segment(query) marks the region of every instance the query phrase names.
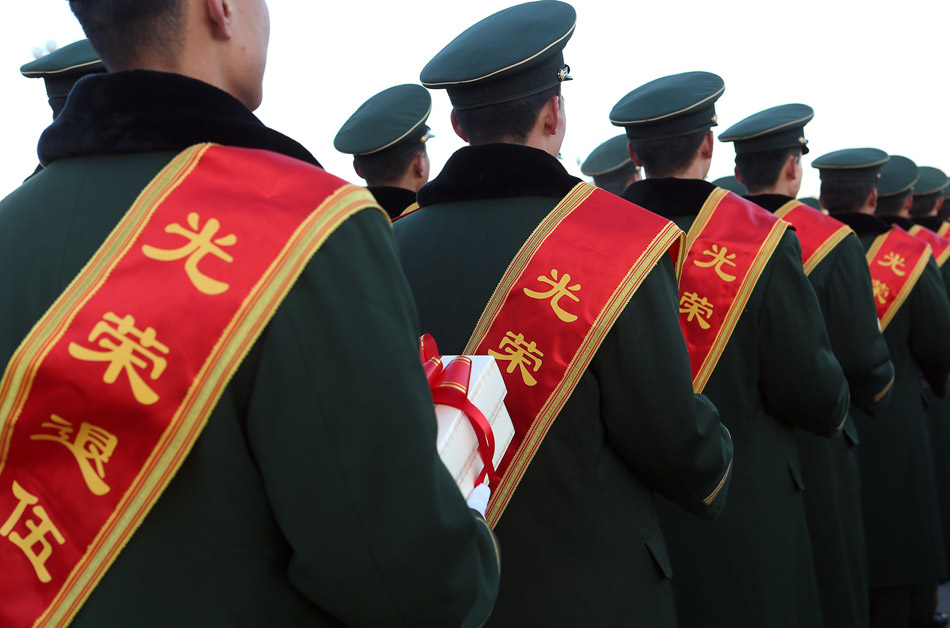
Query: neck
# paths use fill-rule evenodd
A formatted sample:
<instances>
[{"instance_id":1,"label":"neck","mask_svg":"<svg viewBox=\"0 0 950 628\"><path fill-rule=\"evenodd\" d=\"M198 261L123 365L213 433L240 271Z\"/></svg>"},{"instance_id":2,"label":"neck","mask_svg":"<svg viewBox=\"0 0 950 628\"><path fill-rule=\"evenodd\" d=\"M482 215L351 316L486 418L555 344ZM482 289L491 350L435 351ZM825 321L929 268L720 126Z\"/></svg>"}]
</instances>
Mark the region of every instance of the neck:
<instances>
[{"instance_id":1,"label":"neck","mask_svg":"<svg viewBox=\"0 0 950 628\"><path fill-rule=\"evenodd\" d=\"M749 189L749 195L764 195L769 194L787 196L785 197L795 198L798 192L798 187L793 182L787 181L778 181L775 185L761 188Z\"/></svg>"},{"instance_id":2,"label":"neck","mask_svg":"<svg viewBox=\"0 0 950 628\"><path fill-rule=\"evenodd\" d=\"M705 180L709 167L709 161L697 158L688 168L667 175L662 178L689 179L694 179ZM655 178L648 168L644 167L647 178Z\"/></svg>"}]
</instances>

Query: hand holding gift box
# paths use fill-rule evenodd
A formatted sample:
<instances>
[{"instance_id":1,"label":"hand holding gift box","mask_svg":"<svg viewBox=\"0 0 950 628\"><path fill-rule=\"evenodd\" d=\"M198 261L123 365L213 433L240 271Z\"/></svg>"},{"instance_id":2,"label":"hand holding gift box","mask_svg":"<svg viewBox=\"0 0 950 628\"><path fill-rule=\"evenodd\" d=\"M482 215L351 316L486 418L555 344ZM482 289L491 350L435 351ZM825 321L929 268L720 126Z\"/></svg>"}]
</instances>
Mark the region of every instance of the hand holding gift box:
<instances>
[{"instance_id":1,"label":"hand holding gift box","mask_svg":"<svg viewBox=\"0 0 950 628\"><path fill-rule=\"evenodd\" d=\"M437 449L443 462L454 478L463 495L467 498L475 487L483 483L494 484L495 470L501 462L514 434L514 428L504 404L506 388L499 369L492 356L440 356L431 336L425 335L420 340L420 353L433 396L438 424Z\"/></svg>"}]
</instances>

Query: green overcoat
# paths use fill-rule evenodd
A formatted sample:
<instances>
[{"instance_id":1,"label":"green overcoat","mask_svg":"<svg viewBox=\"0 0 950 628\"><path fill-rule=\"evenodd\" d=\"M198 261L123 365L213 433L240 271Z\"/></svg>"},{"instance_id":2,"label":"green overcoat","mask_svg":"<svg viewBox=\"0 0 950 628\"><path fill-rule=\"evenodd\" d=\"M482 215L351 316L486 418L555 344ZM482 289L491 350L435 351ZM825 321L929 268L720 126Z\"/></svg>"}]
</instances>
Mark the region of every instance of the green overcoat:
<instances>
[{"instance_id":1,"label":"green overcoat","mask_svg":"<svg viewBox=\"0 0 950 628\"><path fill-rule=\"evenodd\" d=\"M858 407L854 415L863 440L858 450L862 481L862 498L869 558L869 586L873 588L927 585L937 582L945 572L945 560L929 430L922 397L924 382L943 394L950 369L950 305L939 269L931 259L902 306L884 332L896 373L890 405L871 418ZM887 232L891 226L875 217L862 214L834 214L836 218L852 226L866 250L880 234Z\"/></svg>"},{"instance_id":2,"label":"green overcoat","mask_svg":"<svg viewBox=\"0 0 950 628\"><path fill-rule=\"evenodd\" d=\"M435 422L431 398L418 359L415 309L399 265L389 223L380 211L363 211L344 222L313 257L223 394L190 455L73 622L75 628L202 626L431 626L480 626L489 613L498 584L498 549L484 521L472 514L434 450ZM180 76L147 71L94 76L78 84L58 121L43 134L39 149L45 169L0 203L0 360L6 363L23 338L100 245L143 187L179 150L202 140L265 149L317 163L299 144L265 127L239 102L212 86ZM228 210L209 200L206 209L225 220Z\"/></svg>"},{"instance_id":3,"label":"green overcoat","mask_svg":"<svg viewBox=\"0 0 950 628\"><path fill-rule=\"evenodd\" d=\"M795 437L796 426L828 437L844 425L848 407L848 387L841 369L833 355L815 293L802 270L801 251L793 232L786 233L764 270L704 391L719 409L735 443L735 470L729 502L720 518L712 522L697 521L669 503L661 503L661 521L669 544L674 572L674 587L681 628L785 628L814 628L823 626L802 493L803 481ZM669 218L687 230L715 186L702 180L649 179L630 185L623 197Z\"/></svg>"},{"instance_id":4,"label":"green overcoat","mask_svg":"<svg viewBox=\"0 0 950 628\"><path fill-rule=\"evenodd\" d=\"M496 528L504 556L501 591L489 626L522 627L563 626L672 628L677 625L669 578L670 566L656 511L653 490L665 495L691 512L709 517L717 515L726 496L721 492L708 506L704 501L723 480L731 460L731 440L707 398L692 394L686 346L678 328L677 299L672 264L665 255L624 309L539 448ZM536 149L506 143L462 148L451 157L438 177L419 191L420 210L394 223L403 264L417 303L423 331L432 333L445 353L458 352L465 346L484 308L509 263L536 226L580 180L568 175L556 159ZM579 253L596 242L577 242Z\"/></svg>"},{"instance_id":5,"label":"green overcoat","mask_svg":"<svg viewBox=\"0 0 950 628\"><path fill-rule=\"evenodd\" d=\"M803 493L825 628L866 628L869 622L867 556L862 509L860 474L857 455L859 436L853 419L850 415L841 434L828 439L799 429L796 436L806 489ZM849 235L830 251L808 276L818 298L833 351L848 380L853 403L871 415L889 403L894 374L886 343L880 331L868 267L863 246L855 235ZM746 197L773 213L793 199L784 195L769 194Z\"/></svg>"}]
</instances>

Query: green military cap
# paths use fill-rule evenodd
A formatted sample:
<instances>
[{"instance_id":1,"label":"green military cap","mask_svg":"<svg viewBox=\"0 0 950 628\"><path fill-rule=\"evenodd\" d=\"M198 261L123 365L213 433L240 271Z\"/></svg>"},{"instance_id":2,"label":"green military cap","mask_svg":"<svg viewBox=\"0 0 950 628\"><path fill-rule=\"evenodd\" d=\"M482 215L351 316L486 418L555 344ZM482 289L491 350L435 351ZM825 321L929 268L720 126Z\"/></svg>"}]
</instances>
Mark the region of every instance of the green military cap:
<instances>
[{"instance_id":1,"label":"green military cap","mask_svg":"<svg viewBox=\"0 0 950 628\"><path fill-rule=\"evenodd\" d=\"M914 187L913 196L923 196L945 192L948 187L948 176L941 170L933 167L923 166L918 169L919 177Z\"/></svg>"},{"instance_id":2,"label":"green military cap","mask_svg":"<svg viewBox=\"0 0 950 628\"><path fill-rule=\"evenodd\" d=\"M335 137L334 146L338 151L356 156L405 154L423 144L432 136L426 122L431 112L431 96L424 87L414 84L405 84L386 89L370 98L357 109L344 124Z\"/></svg>"},{"instance_id":3,"label":"green military cap","mask_svg":"<svg viewBox=\"0 0 950 628\"><path fill-rule=\"evenodd\" d=\"M722 177L713 181L712 184L716 186L730 191L741 196L744 196L748 194L746 186L739 181L736 177L731 175Z\"/></svg>"},{"instance_id":4,"label":"green military cap","mask_svg":"<svg viewBox=\"0 0 950 628\"><path fill-rule=\"evenodd\" d=\"M812 162L812 167L819 169L822 181L845 180L879 179L881 167L886 164L889 158L887 153L878 149L870 148L856 148L839 150L823 155Z\"/></svg>"},{"instance_id":5,"label":"green military cap","mask_svg":"<svg viewBox=\"0 0 950 628\"><path fill-rule=\"evenodd\" d=\"M796 200L812 208L820 211L824 211L823 207L821 206L820 202L817 198L813 197L803 197Z\"/></svg>"},{"instance_id":6,"label":"green military cap","mask_svg":"<svg viewBox=\"0 0 950 628\"><path fill-rule=\"evenodd\" d=\"M72 87L79 79L88 74L105 72L106 68L102 63L100 58L86 38L62 47L51 53L24 65L19 69L22 75L29 78L43 78L50 99L67 97Z\"/></svg>"},{"instance_id":7,"label":"green military cap","mask_svg":"<svg viewBox=\"0 0 950 628\"><path fill-rule=\"evenodd\" d=\"M812 108L803 104L787 104L765 110L748 117L732 126L719 136L719 140L725 142L733 142L737 154L757 152L779 149L801 147L803 155L808 153L807 142L803 132L804 126L815 116Z\"/></svg>"},{"instance_id":8,"label":"green military cap","mask_svg":"<svg viewBox=\"0 0 950 628\"><path fill-rule=\"evenodd\" d=\"M581 166L581 172L587 176L601 176L616 172L626 167L632 166L634 172L637 168L630 158L627 148L628 142L626 135L619 135L604 142L594 149Z\"/></svg>"},{"instance_id":9,"label":"green military cap","mask_svg":"<svg viewBox=\"0 0 950 628\"><path fill-rule=\"evenodd\" d=\"M454 108L461 110L513 101L539 93L570 79L568 66L564 64L562 51L575 30L576 14L571 5L554 0L541 0L517 5L495 13L470 27L442 49L422 70L420 80L425 87L432 89L446 89Z\"/></svg>"},{"instance_id":10,"label":"green military cap","mask_svg":"<svg viewBox=\"0 0 950 628\"><path fill-rule=\"evenodd\" d=\"M724 92L724 82L720 76L707 72L695 71L659 78L637 88L626 95L614 106L610 114L611 123L625 128L628 139L635 142L659 140L689 135L716 126L718 122L714 105Z\"/></svg>"},{"instance_id":11,"label":"green military cap","mask_svg":"<svg viewBox=\"0 0 950 628\"><path fill-rule=\"evenodd\" d=\"M914 186L918 179L918 167L911 159L898 155L890 155L889 160L881 168L877 189L879 197L885 198L895 196L909 192Z\"/></svg>"}]
</instances>

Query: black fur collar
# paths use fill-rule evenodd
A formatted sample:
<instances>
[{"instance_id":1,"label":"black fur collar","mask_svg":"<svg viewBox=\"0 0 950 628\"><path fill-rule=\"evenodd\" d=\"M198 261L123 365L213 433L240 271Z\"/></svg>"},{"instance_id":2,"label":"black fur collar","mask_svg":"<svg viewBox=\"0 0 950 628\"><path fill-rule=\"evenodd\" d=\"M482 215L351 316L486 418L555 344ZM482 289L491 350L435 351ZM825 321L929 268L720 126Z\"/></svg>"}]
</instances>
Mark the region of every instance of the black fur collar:
<instances>
[{"instance_id":1,"label":"black fur collar","mask_svg":"<svg viewBox=\"0 0 950 628\"><path fill-rule=\"evenodd\" d=\"M299 143L267 127L240 102L225 92L206 83L180 75L139 70L88 76L79 81L73 89L61 114L41 137L38 149L41 163L47 165L58 159L82 155L167 151L179 151L197 143L212 142L226 145L269 150L318 165L317 160Z\"/></svg>"},{"instance_id":2,"label":"black fur collar","mask_svg":"<svg viewBox=\"0 0 950 628\"><path fill-rule=\"evenodd\" d=\"M890 230L890 226L875 216L861 213L830 213L832 217L842 222L852 228L858 236L873 235L878 235L886 232Z\"/></svg>"},{"instance_id":3,"label":"black fur collar","mask_svg":"<svg viewBox=\"0 0 950 628\"><path fill-rule=\"evenodd\" d=\"M368 186L368 189L383 209L387 212L391 219L394 219L400 215L411 205L416 202L416 193L411 190L403 188L391 186Z\"/></svg>"},{"instance_id":4,"label":"black fur collar","mask_svg":"<svg viewBox=\"0 0 950 628\"><path fill-rule=\"evenodd\" d=\"M568 173L557 159L538 149L514 144L488 144L465 147L455 152L446 163L439 175L419 190L418 197L419 206L424 206L457 201L509 197L539 196L561 198L581 181Z\"/></svg>"},{"instance_id":5,"label":"black fur collar","mask_svg":"<svg viewBox=\"0 0 950 628\"><path fill-rule=\"evenodd\" d=\"M777 194L760 194L758 195L749 195L745 196L746 199L773 213L782 207L790 201L795 200L794 198L785 195Z\"/></svg>"},{"instance_id":6,"label":"black fur collar","mask_svg":"<svg viewBox=\"0 0 950 628\"><path fill-rule=\"evenodd\" d=\"M696 215L716 187L707 181L694 179L658 178L638 181L633 183L621 194L622 198L662 216L668 219L683 216Z\"/></svg>"},{"instance_id":7,"label":"black fur collar","mask_svg":"<svg viewBox=\"0 0 950 628\"><path fill-rule=\"evenodd\" d=\"M877 216L881 221L889 225L896 225L907 231L915 225L915 223L912 219L897 216Z\"/></svg>"},{"instance_id":8,"label":"black fur collar","mask_svg":"<svg viewBox=\"0 0 950 628\"><path fill-rule=\"evenodd\" d=\"M914 222L936 233L942 226L944 221L937 216L923 216L921 217L912 218Z\"/></svg>"}]
</instances>

